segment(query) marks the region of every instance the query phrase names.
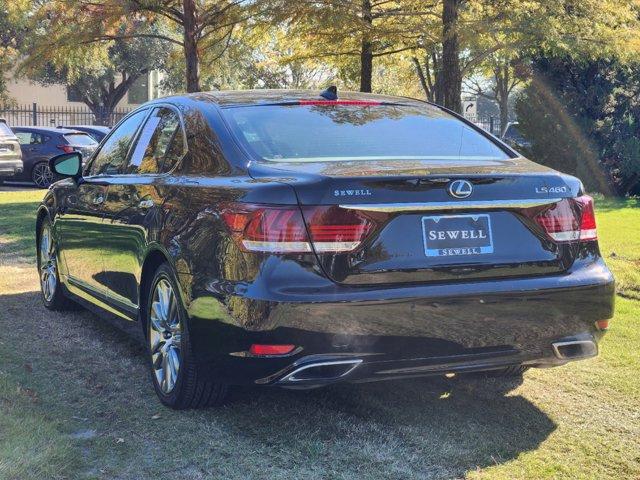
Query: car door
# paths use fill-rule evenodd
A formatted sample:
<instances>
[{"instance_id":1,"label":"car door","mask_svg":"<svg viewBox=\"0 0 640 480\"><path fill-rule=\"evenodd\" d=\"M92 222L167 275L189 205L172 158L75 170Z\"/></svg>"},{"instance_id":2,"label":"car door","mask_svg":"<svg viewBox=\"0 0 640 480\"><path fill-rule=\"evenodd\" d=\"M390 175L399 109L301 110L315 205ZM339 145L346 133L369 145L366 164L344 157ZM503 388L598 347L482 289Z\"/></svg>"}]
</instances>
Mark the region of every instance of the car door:
<instances>
[{"instance_id":1,"label":"car door","mask_svg":"<svg viewBox=\"0 0 640 480\"><path fill-rule=\"evenodd\" d=\"M41 133L26 129L18 129L15 133L20 145L22 151L24 168L23 177L27 179L31 179L31 172L35 164L42 162L47 162L50 156L46 151L46 144L49 139L49 137Z\"/></svg>"},{"instance_id":2,"label":"car door","mask_svg":"<svg viewBox=\"0 0 640 480\"><path fill-rule=\"evenodd\" d=\"M113 172L117 172L126 161L129 148L137 131L147 114L147 110L141 110L130 115L117 126L87 167L80 182L70 183L64 197L64 204L56 221L56 228L59 232L61 255L64 260L69 284L95 297L105 296L104 260L106 252L117 256L118 244L108 237L103 221L103 209L109 186L108 179Z\"/></svg>"},{"instance_id":3,"label":"car door","mask_svg":"<svg viewBox=\"0 0 640 480\"><path fill-rule=\"evenodd\" d=\"M186 152L186 139L178 111L170 106L161 106L153 109L138 135L126 165L120 172L109 179L109 190L104 207L104 223L106 234L117 247L117 255L106 252L104 276L109 298L117 305L133 312L139 307L139 287L143 262L147 246L158 239L159 231L164 222L165 211L163 207L167 198L167 191L171 189L164 180L175 164L180 161Z\"/></svg>"}]
</instances>

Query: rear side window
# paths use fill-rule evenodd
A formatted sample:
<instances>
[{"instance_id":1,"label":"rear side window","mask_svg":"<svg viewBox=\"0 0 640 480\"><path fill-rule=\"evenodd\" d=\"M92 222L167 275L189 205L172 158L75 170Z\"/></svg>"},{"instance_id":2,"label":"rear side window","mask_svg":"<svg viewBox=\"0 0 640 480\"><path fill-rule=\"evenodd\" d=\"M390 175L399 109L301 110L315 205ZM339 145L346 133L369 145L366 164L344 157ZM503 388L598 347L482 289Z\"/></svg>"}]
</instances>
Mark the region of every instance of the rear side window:
<instances>
[{"instance_id":1,"label":"rear side window","mask_svg":"<svg viewBox=\"0 0 640 480\"><path fill-rule=\"evenodd\" d=\"M426 106L377 104L367 105L306 105L230 107L223 110L238 139L255 155L265 160L290 162L387 160L391 161L414 160L447 160L474 161L508 159L507 153L490 140L461 121L441 110Z\"/></svg>"},{"instance_id":2,"label":"rear side window","mask_svg":"<svg viewBox=\"0 0 640 480\"><path fill-rule=\"evenodd\" d=\"M89 170L89 175L101 175L99 174L113 175L120 174L125 164L130 145L137 130L144 119L148 111L145 109L136 112L122 122L112 133L106 140L90 165Z\"/></svg>"},{"instance_id":3,"label":"rear side window","mask_svg":"<svg viewBox=\"0 0 640 480\"><path fill-rule=\"evenodd\" d=\"M16 132L15 134L19 141L20 145L40 145L46 143L49 137L38 133L32 132Z\"/></svg>"},{"instance_id":4,"label":"rear side window","mask_svg":"<svg viewBox=\"0 0 640 480\"><path fill-rule=\"evenodd\" d=\"M172 108L156 108L147 120L141 132L129 164L125 173L133 174L137 173L144 174L168 172L181 159L185 152L185 139L178 114Z\"/></svg>"},{"instance_id":5,"label":"rear side window","mask_svg":"<svg viewBox=\"0 0 640 480\"><path fill-rule=\"evenodd\" d=\"M90 135L82 133L83 134L78 133L74 134L68 134L62 135L65 139L70 145L81 146L91 146L97 143Z\"/></svg>"}]
</instances>

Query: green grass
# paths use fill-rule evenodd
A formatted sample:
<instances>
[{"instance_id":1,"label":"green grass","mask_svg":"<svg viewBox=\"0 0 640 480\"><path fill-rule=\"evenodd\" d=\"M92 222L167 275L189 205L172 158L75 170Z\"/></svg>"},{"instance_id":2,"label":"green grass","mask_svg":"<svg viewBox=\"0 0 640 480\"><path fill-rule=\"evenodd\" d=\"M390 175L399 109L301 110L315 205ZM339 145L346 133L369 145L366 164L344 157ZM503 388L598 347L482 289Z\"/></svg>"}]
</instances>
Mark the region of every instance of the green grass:
<instances>
[{"instance_id":1,"label":"green grass","mask_svg":"<svg viewBox=\"0 0 640 480\"><path fill-rule=\"evenodd\" d=\"M270 389L240 391L221 409L175 412L162 408L152 392L141 348L122 333L84 311L59 314L41 308L34 271L33 213L42 191L0 192L0 429L0 479L110 479L169 478L289 479L470 478L490 479L537 478L640 478L640 355L640 314L638 264L640 257L640 210L636 200L598 200L597 218L602 251L617 278L619 294L616 315L598 358L554 369L529 371L521 385L497 380L422 379L406 382L338 386L305 392Z\"/></svg>"},{"instance_id":2,"label":"green grass","mask_svg":"<svg viewBox=\"0 0 640 480\"><path fill-rule=\"evenodd\" d=\"M34 217L39 202L44 194L45 190L29 189L28 190L8 191L0 192L0 237L1 253L0 264L15 256L30 257L35 256L34 223Z\"/></svg>"}]
</instances>

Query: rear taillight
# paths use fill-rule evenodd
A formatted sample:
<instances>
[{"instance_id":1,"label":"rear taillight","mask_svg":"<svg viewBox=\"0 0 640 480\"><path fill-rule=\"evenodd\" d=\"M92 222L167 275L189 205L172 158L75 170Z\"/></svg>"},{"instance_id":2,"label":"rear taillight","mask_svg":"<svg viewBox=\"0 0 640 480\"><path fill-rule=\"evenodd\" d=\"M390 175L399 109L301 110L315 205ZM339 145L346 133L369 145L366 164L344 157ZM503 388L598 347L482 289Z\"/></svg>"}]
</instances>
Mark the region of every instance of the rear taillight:
<instances>
[{"instance_id":1,"label":"rear taillight","mask_svg":"<svg viewBox=\"0 0 640 480\"><path fill-rule=\"evenodd\" d=\"M580 241L586 241L597 240L597 233L595 216L593 199L590 196L584 195L573 200L579 205L581 210L580 233Z\"/></svg>"},{"instance_id":2,"label":"rear taillight","mask_svg":"<svg viewBox=\"0 0 640 480\"><path fill-rule=\"evenodd\" d=\"M230 203L222 207L221 216L237 244L245 251L284 253L310 253L315 249L316 253L335 252L349 252L358 248L374 226L373 221L356 211L341 208L337 206L323 206L303 207L302 211L298 206L283 206Z\"/></svg>"},{"instance_id":3,"label":"rear taillight","mask_svg":"<svg viewBox=\"0 0 640 480\"><path fill-rule=\"evenodd\" d=\"M550 238L557 242L586 241L597 240L597 236L593 200L590 196L586 195L572 199L564 199L558 202L551 207L536 215L535 220L540 225Z\"/></svg>"},{"instance_id":4,"label":"rear taillight","mask_svg":"<svg viewBox=\"0 0 640 480\"><path fill-rule=\"evenodd\" d=\"M61 150L65 153L72 153L75 151L73 147L69 145L58 145L57 148Z\"/></svg>"},{"instance_id":5,"label":"rear taillight","mask_svg":"<svg viewBox=\"0 0 640 480\"><path fill-rule=\"evenodd\" d=\"M349 252L356 249L373 229L374 225L372 220L355 210L346 209L334 206L303 207L303 213L314 248L317 253L334 252Z\"/></svg>"}]
</instances>

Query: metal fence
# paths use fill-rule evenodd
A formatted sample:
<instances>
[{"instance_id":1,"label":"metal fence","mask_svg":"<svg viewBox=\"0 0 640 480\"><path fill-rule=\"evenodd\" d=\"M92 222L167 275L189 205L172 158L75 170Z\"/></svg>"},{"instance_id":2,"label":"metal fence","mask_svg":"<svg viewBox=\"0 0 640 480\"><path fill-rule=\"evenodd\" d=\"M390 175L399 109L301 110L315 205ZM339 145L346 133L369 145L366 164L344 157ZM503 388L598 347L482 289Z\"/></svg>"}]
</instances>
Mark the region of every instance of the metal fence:
<instances>
[{"instance_id":1,"label":"metal fence","mask_svg":"<svg viewBox=\"0 0 640 480\"><path fill-rule=\"evenodd\" d=\"M34 102L32 105L21 105L9 108L0 108L0 118L4 118L10 126L50 126L54 127L68 125L88 125L99 124L112 126L127 114L131 110L126 108L117 108L110 112L98 112L98 116L87 107L82 107L66 106L62 107L48 106L41 106Z\"/></svg>"},{"instance_id":2,"label":"metal fence","mask_svg":"<svg viewBox=\"0 0 640 480\"><path fill-rule=\"evenodd\" d=\"M10 126L35 126L84 125L103 124L111 127L131 111L127 108L117 108L110 112L98 112L98 117L88 107L80 106L63 106L59 107L53 106L40 106L36 103L29 105L21 105L9 108L0 108L0 118L5 118ZM478 116L466 115L467 119L487 131L497 136L501 136L501 125L500 118L496 116Z\"/></svg>"},{"instance_id":3,"label":"metal fence","mask_svg":"<svg viewBox=\"0 0 640 480\"><path fill-rule=\"evenodd\" d=\"M465 115L465 118L480 127L492 134L499 137L502 133L501 126L501 122L499 117L495 116L479 116Z\"/></svg>"}]
</instances>

